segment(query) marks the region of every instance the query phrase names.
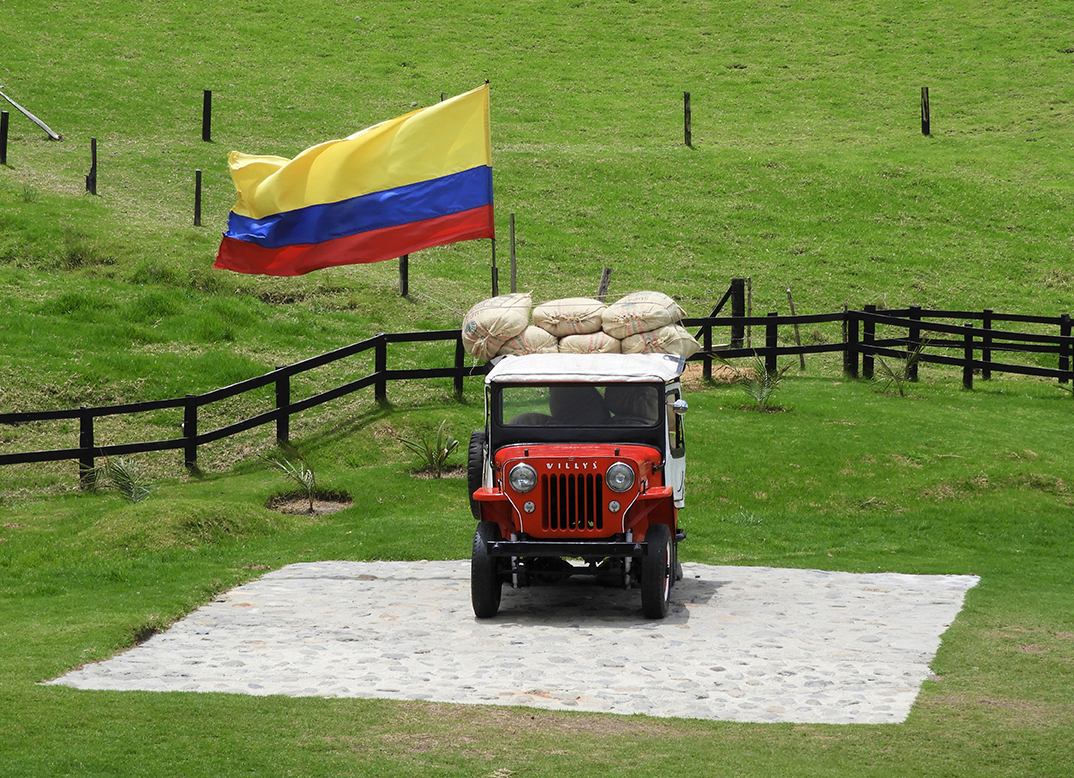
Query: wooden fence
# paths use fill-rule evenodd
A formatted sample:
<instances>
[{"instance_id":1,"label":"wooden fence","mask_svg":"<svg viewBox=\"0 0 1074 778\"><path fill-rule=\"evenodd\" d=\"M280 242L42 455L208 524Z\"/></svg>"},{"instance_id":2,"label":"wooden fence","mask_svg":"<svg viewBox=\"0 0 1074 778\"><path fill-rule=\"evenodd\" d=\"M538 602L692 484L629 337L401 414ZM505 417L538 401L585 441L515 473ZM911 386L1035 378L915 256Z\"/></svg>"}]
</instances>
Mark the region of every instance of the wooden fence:
<instances>
[{"instance_id":1,"label":"wooden fence","mask_svg":"<svg viewBox=\"0 0 1074 778\"><path fill-rule=\"evenodd\" d=\"M461 399L466 377L486 374L487 365L467 365L459 330L384 334L212 391L178 398L110 406L0 414L0 424L12 425L53 420L79 420L78 447L55 450L0 454L0 466L76 459L84 476L94 468L95 458L182 449L185 465L196 467L199 446L274 422L277 441L288 442L291 416L372 386L375 402L386 403L388 383L396 380L452 378L455 395ZM919 363L961 367L964 387L971 389L977 371L986 380L998 372L1055 378L1061 383L1072 381L1071 356L1074 351L1070 315L1051 317L996 314L992 311L970 312L918 309L877 311L874 305L862 309L815 315L746 317L740 315L685 319L683 325L696 330L703 349L690 359L702 362L705 378L710 378L715 360L757 356L764 359L767 369L775 370L780 356L842 352L844 373L850 378L871 378L876 357L905 358L924 343ZM169 410L182 410L182 435L176 439L99 446L94 435L95 418ZM296 375L368 352L373 351L373 373L299 400L292 397L291 380ZM274 409L209 431L199 431L200 408L270 385L275 387ZM450 367L389 369L389 344L449 343L454 355ZM838 341L803 345L781 345L780 328L838 324L842 334ZM1014 354L1043 355L1057 367L996 360ZM997 324L1036 324L1038 329L1052 329L1056 334L1021 332L996 328ZM764 345L752 346L743 333L756 329L764 332ZM727 330L726 342L716 344L717 334Z\"/></svg>"}]
</instances>

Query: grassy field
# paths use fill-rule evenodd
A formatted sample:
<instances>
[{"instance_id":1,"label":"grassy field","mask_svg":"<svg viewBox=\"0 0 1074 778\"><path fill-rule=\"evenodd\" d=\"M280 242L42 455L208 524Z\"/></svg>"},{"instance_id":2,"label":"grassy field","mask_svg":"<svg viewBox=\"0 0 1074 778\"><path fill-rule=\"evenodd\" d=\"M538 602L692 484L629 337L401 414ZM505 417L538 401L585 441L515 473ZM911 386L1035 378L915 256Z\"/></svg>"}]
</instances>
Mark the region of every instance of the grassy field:
<instances>
[{"instance_id":1,"label":"grassy field","mask_svg":"<svg viewBox=\"0 0 1074 778\"><path fill-rule=\"evenodd\" d=\"M234 193L224 164L229 150L287 155L490 81L499 265L506 269L508 214L516 213L520 286L539 300L594 292L602 267L613 267L612 295L653 287L677 297L691 316L706 315L734 276L751 277L755 312L785 311L788 286L802 314L872 303L1056 314L1073 309L1073 44L1064 3L792 3L521 0L498 8L475 2L160 2L27 2L0 4L3 90L65 137L54 143L12 107L7 168L0 168L0 412L155 399L205 391L385 331L455 328L467 308L490 294L488 241L437 248L411 257L411 299L398 297L396 263L336 269L294 279L257 278L210 270ZM472 528L460 479L419 480L398 437L433 431L443 418L461 439L481 420L479 385L454 404L448 382L391 387L389 409L362 394L296 420L291 434L324 485L351 493L354 507L318 521L277 515L263 505L289 486L258 457L272 444L262 432L205 447L197 474L182 472L177 454L135 458L157 487L144 503L74 492L74 466L4 469L0 482L0 775L654 775L1062 776L1074 760L1072 503L1068 429L1071 395L1043 382L1002 378L962 393L955 376L930 368L905 399L840 379L838 362L815 359L779 393L786 413L744 413L737 388L695 385L691 400L687 559L702 562L980 575L907 724L881 727L763 726L369 701L95 693L37 686L37 682L129 646L222 590L293 560L465 558ZM74 427L31 425L0 430L0 449L73 445ZM100 430L107 439L173 434L177 420L166 415ZM192 226L194 169L205 171L204 228ZM91 136L99 140L98 197L84 194ZM201 142L202 90L214 90L213 143ZM919 133L919 87L931 87L932 136ZM682 92L691 92L694 146L683 145Z\"/></svg>"}]
</instances>

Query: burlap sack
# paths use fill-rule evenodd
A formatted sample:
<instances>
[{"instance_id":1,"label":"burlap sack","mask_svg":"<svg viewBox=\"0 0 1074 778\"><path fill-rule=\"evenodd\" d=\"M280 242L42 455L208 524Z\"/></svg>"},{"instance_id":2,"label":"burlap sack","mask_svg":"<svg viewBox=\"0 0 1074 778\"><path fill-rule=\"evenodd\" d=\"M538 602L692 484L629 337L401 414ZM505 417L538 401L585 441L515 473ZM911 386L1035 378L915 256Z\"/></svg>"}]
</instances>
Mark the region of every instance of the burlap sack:
<instances>
[{"instance_id":1,"label":"burlap sack","mask_svg":"<svg viewBox=\"0 0 1074 778\"><path fill-rule=\"evenodd\" d=\"M515 355L539 353L558 353L558 338L546 331L536 326L528 326L521 335L508 339L500 348L497 355Z\"/></svg>"},{"instance_id":2,"label":"burlap sack","mask_svg":"<svg viewBox=\"0 0 1074 778\"><path fill-rule=\"evenodd\" d=\"M487 299L474 305L463 319L462 340L466 353L475 358L485 361L492 359L499 351L506 341L521 334L529 324L532 301L530 293L517 293Z\"/></svg>"},{"instance_id":3,"label":"burlap sack","mask_svg":"<svg viewBox=\"0 0 1074 778\"><path fill-rule=\"evenodd\" d=\"M629 336L651 331L676 323L685 316L685 312L667 294L651 291L643 291L627 295L606 308L602 315L602 330L615 338L623 339Z\"/></svg>"},{"instance_id":4,"label":"burlap sack","mask_svg":"<svg viewBox=\"0 0 1074 778\"><path fill-rule=\"evenodd\" d=\"M569 335L561 338L559 342L559 352L566 353L588 354L593 353L621 353L621 342L602 331L597 331L589 334Z\"/></svg>"},{"instance_id":5,"label":"burlap sack","mask_svg":"<svg viewBox=\"0 0 1074 778\"><path fill-rule=\"evenodd\" d=\"M533 311L533 324L560 338L567 336L597 332L602 329L602 313L607 307L604 303L590 298L577 297L550 301L536 306Z\"/></svg>"},{"instance_id":6,"label":"burlap sack","mask_svg":"<svg viewBox=\"0 0 1074 778\"><path fill-rule=\"evenodd\" d=\"M678 324L673 324L651 331L629 336L621 341L623 353L663 353L677 355L688 358L699 351L701 347L697 340L684 328Z\"/></svg>"}]
</instances>

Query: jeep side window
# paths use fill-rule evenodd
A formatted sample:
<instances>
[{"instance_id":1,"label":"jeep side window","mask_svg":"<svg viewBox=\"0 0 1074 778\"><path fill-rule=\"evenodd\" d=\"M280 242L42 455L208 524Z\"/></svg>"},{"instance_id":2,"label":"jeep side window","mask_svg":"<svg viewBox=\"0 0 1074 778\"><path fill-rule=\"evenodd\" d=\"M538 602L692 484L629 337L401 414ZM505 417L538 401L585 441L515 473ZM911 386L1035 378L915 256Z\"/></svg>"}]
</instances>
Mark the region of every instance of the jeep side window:
<instances>
[{"instance_id":1,"label":"jeep side window","mask_svg":"<svg viewBox=\"0 0 1074 778\"><path fill-rule=\"evenodd\" d=\"M683 456L685 447L683 418L680 414L675 412L674 404L680 397L678 390L666 394L666 413L669 437L672 448L671 455L677 457Z\"/></svg>"}]
</instances>

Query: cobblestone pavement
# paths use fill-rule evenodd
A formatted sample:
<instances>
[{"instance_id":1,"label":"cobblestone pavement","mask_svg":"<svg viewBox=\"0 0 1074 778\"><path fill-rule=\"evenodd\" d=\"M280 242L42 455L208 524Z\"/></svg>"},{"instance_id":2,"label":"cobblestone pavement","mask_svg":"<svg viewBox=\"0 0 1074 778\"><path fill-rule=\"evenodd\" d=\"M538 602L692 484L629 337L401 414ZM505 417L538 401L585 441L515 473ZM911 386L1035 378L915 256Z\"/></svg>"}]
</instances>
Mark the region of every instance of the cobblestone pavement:
<instances>
[{"instance_id":1,"label":"cobblestone pavement","mask_svg":"<svg viewBox=\"0 0 1074 778\"><path fill-rule=\"evenodd\" d=\"M500 614L490 620L475 620L469 601L469 561L431 562L329 562L293 564L220 596L161 634L112 659L87 666L50 682L86 689L214 692L407 699L756 722L893 723L905 721L946 629L955 618L977 577L850 573L807 570L684 564L685 577L672 591L672 609L664 621L643 618L638 591L598 587L582 579L560 586L504 591Z\"/></svg>"}]
</instances>

